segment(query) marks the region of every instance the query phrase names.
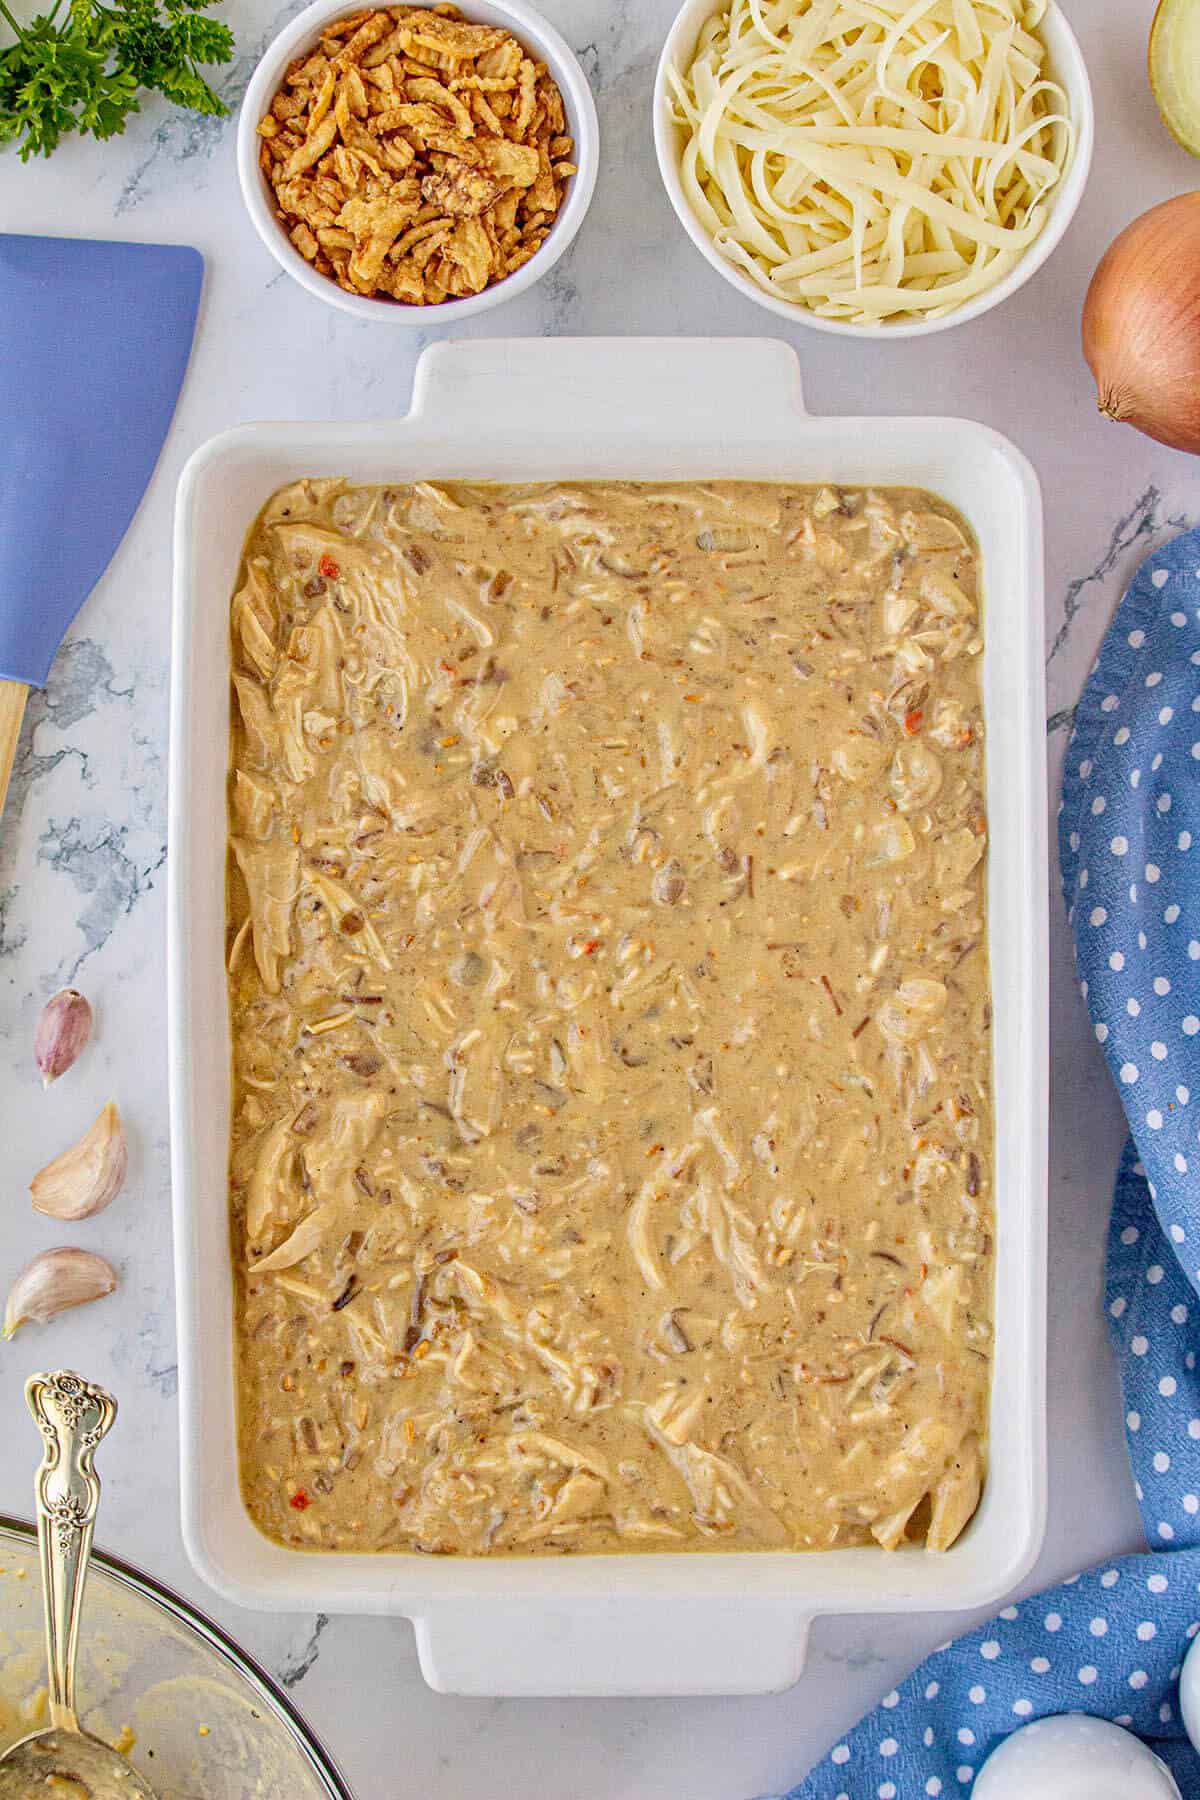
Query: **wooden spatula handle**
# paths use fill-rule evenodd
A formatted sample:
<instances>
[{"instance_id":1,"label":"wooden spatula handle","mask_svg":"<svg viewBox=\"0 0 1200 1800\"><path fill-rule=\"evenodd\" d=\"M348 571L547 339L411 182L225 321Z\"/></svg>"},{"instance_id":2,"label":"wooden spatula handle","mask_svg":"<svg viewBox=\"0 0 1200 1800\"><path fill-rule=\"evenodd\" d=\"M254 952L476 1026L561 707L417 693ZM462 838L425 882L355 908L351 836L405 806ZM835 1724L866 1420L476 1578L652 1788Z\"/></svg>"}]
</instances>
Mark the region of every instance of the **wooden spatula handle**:
<instances>
[{"instance_id":1,"label":"wooden spatula handle","mask_svg":"<svg viewBox=\"0 0 1200 1800\"><path fill-rule=\"evenodd\" d=\"M26 684L8 680L0 680L0 815L3 812L29 690Z\"/></svg>"}]
</instances>

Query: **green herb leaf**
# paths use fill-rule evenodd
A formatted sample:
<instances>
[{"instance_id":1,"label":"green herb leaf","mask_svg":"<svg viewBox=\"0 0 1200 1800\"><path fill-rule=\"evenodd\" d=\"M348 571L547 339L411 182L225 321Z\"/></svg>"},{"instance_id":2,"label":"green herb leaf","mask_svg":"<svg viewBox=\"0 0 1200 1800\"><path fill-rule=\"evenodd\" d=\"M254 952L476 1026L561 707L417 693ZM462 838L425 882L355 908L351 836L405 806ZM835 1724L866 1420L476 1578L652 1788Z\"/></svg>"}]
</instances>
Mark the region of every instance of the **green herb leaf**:
<instances>
[{"instance_id":1,"label":"green herb leaf","mask_svg":"<svg viewBox=\"0 0 1200 1800\"><path fill-rule=\"evenodd\" d=\"M60 18L62 0L24 26L17 22L4 0L0 0L0 18L11 33L11 42L0 43L0 145L16 143L22 159L52 153L64 136L79 132L102 140L123 131L131 114L140 110L139 93L156 90L177 104L211 116L226 116L227 107L205 78L201 69L231 61L234 40L228 26L203 14L216 0L116 0L109 6L98 0L71 0L66 15Z\"/></svg>"}]
</instances>

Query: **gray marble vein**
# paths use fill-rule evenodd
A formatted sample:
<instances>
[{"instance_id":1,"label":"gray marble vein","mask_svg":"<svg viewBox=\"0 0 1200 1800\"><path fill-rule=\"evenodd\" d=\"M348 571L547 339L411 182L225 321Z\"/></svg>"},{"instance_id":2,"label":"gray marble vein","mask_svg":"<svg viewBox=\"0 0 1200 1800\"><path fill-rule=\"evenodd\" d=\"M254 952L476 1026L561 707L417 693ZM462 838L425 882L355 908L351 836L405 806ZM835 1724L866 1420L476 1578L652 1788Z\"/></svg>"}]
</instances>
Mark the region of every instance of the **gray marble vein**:
<instances>
[{"instance_id":1,"label":"gray marble vein","mask_svg":"<svg viewBox=\"0 0 1200 1800\"><path fill-rule=\"evenodd\" d=\"M27 710L31 731L44 719L60 730L66 730L93 712L102 701L132 701L133 685L116 686L113 666L101 644L88 637L73 637L62 646L52 665L45 689L31 696Z\"/></svg>"},{"instance_id":2,"label":"gray marble vein","mask_svg":"<svg viewBox=\"0 0 1200 1800\"><path fill-rule=\"evenodd\" d=\"M144 1296L142 1308L143 1316L136 1331L121 1348L121 1360L128 1366L131 1379L135 1378L147 1385L161 1398L173 1401L178 1393L178 1367L175 1357L174 1317L167 1296ZM162 1205L155 1195L146 1196L149 1206ZM136 1170L130 1183L136 1182Z\"/></svg>"},{"instance_id":3,"label":"gray marble vein","mask_svg":"<svg viewBox=\"0 0 1200 1800\"><path fill-rule=\"evenodd\" d=\"M109 822L90 834L78 818L70 818L62 824L53 818L39 840L38 859L57 872L68 874L77 891L89 899L75 921L85 944L72 966L69 979L75 980L87 959L103 946L122 919L129 916L140 899L154 887L154 877L166 862L167 846L163 843L155 860L143 866L128 854L129 827Z\"/></svg>"},{"instance_id":4,"label":"gray marble vein","mask_svg":"<svg viewBox=\"0 0 1200 1800\"><path fill-rule=\"evenodd\" d=\"M0 892L0 961L15 960L28 944L28 930L14 924L12 916L17 892L15 885Z\"/></svg>"},{"instance_id":5,"label":"gray marble vein","mask_svg":"<svg viewBox=\"0 0 1200 1800\"><path fill-rule=\"evenodd\" d=\"M82 748L67 743L41 752L35 746L43 725L64 733L91 715L105 701L130 702L133 689L114 687L114 668L100 645L87 638L76 638L63 645L52 666L45 689L30 692L12 773L6 810L10 819L21 816L31 790L59 767L65 759L75 759L83 786L95 786L87 754ZM0 869L5 867L5 848L0 847Z\"/></svg>"},{"instance_id":6,"label":"gray marble vein","mask_svg":"<svg viewBox=\"0 0 1200 1800\"><path fill-rule=\"evenodd\" d=\"M72 760L77 764L81 782L86 787L94 786L95 780L91 770L87 753L76 746L65 746L40 756L33 748L34 726L23 735L12 770L6 811L18 819L23 814L28 797L32 789L59 768L65 761Z\"/></svg>"},{"instance_id":7,"label":"gray marble vein","mask_svg":"<svg viewBox=\"0 0 1200 1800\"><path fill-rule=\"evenodd\" d=\"M293 1690L305 1679L316 1663L320 1654L320 1640L330 1621L328 1615L321 1613L316 1616L312 1632L299 1652L280 1667L279 1678L283 1687L289 1691Z\"/></svg>"},{"instance_id":8,"label":"gray marble vein","mask_svg":"<svg viewBox=\"0 0 1200 1800\"><path fill-rule=\"evenodd\" d=\"M1181 530L1187 527L1189 520L1184 514L1162 515L1163 494L1155 484L1145 488L1133 505L1113 526L1106 548L1099 560L1087 573L1075 578L1069 583L1064 598L1061 623L1048 651L1047 664L1052 663L1065 648L1073 626L1092 587L1104 584L1116 568L1124 563L1130 552L1144 540L1148 550L1150 540L1168 529Z\"/></svg>"}]
</instances>

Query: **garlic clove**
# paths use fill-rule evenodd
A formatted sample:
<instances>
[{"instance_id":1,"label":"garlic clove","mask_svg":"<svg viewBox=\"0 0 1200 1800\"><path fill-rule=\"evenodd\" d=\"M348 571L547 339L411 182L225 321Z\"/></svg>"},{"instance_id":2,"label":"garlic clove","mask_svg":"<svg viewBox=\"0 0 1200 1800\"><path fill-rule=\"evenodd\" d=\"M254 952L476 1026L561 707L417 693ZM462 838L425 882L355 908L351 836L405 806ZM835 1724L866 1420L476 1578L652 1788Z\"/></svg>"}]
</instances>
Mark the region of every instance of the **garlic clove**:
<instances>
[{"instance_id":1,"label":"garlic clove","mask_svg":"<svg viewBox=\"0 0 1200 1800\"><path fill-rule=\"evenodd\" d=\"M46 1088L69 1069L92 1037L93 1010L84 995L70 986L59 991L46 1004L37 1024L34 1047L35 1060L43 1078L43 1084Z\"/></svg>"},{"instance_id":2,"label":"garlic clove","mask_svg":"<svg viewBox=\"0 0 1200 1800\"><path fill-rule=\"evenodd\" d=\"M111 1294L119 1284L116 1273L102 1257L74 1247L64 1247L40 1253L18 1274L7 1297L2 1335L5 1340L10 1339L21 1324L30 1321L45 1323L62 1311Z\"/></svg>"},{"instance_id":3,"label":"garlic clove","mask_svg":"<svg viewBox=\"0 0 1200 1800\"><path fill-rule=\"evenodd\" d=\"M121 1120L116 1105L109 1101L84 1137L34 1176L30 1184L33 1206L40 1212L59 1219L78 1220L93 1216L108 1206L120 1190L127 1172L127 1148Z\"/></svg>"}]
</instances>

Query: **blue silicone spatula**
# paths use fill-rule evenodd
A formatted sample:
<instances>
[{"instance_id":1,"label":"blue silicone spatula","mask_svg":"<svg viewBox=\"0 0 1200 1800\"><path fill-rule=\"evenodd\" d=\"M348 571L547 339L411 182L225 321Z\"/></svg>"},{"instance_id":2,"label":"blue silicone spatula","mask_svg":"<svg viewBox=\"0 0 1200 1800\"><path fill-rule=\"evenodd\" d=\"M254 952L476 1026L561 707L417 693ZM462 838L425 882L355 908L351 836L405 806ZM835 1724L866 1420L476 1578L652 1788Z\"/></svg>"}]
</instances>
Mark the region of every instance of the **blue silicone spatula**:
<instances>
[{"instance_id":1,"label":"blue silicone spatula","mask_svg":"<svg viewBox=\"0 0 1200 1800\"><path fill-rule=\"evenodd\" d=\"M189 357L201 291L204 264L192 248L0 234L0 812L3 808L28 691L43 685L62 637L115 554L148 484L170 425Z\"/></svg>"}]
</instances>

